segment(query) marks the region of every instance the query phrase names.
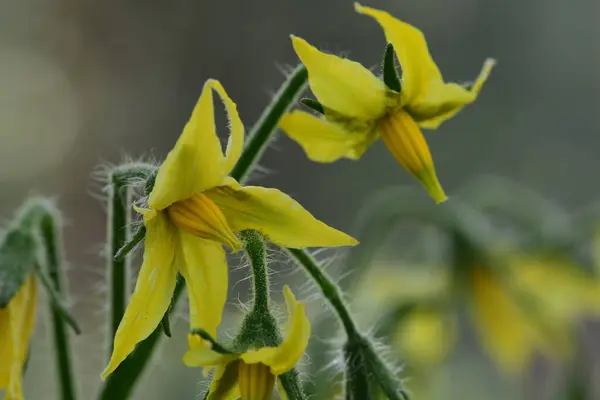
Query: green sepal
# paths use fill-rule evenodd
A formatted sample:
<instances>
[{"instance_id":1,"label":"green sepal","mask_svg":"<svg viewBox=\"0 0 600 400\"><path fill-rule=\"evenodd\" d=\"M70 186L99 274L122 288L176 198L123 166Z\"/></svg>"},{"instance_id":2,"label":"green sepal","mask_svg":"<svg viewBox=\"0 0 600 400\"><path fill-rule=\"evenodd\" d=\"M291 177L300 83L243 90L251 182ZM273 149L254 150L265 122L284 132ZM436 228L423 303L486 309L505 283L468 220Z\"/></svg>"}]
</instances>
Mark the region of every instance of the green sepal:
<instances>
[{"instance_id":1,"label":"green sepal","mask_svg":"<svg viewBox=\"0 0 600 400\"><path fill-rule=\"evenodd\" d=\"M117 250L113 257L114 261L121 261L141 242L144 238L146 233L146 229L144 225L141 225L133 234L128 242L124 244L121 248Z\"/></svg>"},{"instance_id":2,"label":"green sepal","mask_svg":"<svg viewBox=\"0 0 600 400\"><path fill-rule=\"evenodd\" d=\"M301 98L300 103L311 110L323 115L325 114L325 110L323 105L318 101L313 99L307 98Z\"/></svg>"},{"instance_id":3,"label":"green sepal","mask_svg":"<svg viewBox=\"0 0 600 400\"><path fill-rule=\"evenodd\" d=\"M168 311L167 313L165 313L161 321L161 325L163 332L167 337L171 338L172 336L169 317L170 315Z\"/></svg>"},{"instance_id":4,"label":"green sepal","mask_svg":"<svg viewBox=\"0 0 600 400\"><path fill-rule=\"evenodd\" d=\"M395 58L395 54L394 49L392 43L388 43L385 50L382 64L383 80L387 87L391 90L399 93L401 90L401 82L397 72Z\"/></svg>"},{"instance_id":5,"label":"green sepal","mask_svg":"<svg viewBox=\"0 0 600 400\"><path fill-rule=\"evenodd\" d=\"M36 261L37 253L37 244L33 236L29 233L17 228L11 230L6 233L0 246L0 308L5 308L20 289L27 277L31 272Z\"/></svg>"},{"instance_id":6,"label":"green sepal","mask_svg":"<svg viewBox=\"0 0 600 400\"><path fill-rule=\"evenodd\" d=\"M207 332L203 329L195 329L190 332L190 334L199 336L203 339L207 341L211 344L211 349L216 352L222 354L237 354L234 352L229 350L218 342Z\"/></svg>"},{"instance_id":7,"label":"green sepal","mask_svg":"<svg viewBox=\"0 0 600 400\"><path fill-rule=\"evenodd\" d=\"M64 304L59 294L55 289L50 279L42 269L38 263L33 263L34 270L39 280L44 288L53 308L66 323L77 335L81 334L81 330L76 320L68 309Z\"/></svg>"}]
</instances>

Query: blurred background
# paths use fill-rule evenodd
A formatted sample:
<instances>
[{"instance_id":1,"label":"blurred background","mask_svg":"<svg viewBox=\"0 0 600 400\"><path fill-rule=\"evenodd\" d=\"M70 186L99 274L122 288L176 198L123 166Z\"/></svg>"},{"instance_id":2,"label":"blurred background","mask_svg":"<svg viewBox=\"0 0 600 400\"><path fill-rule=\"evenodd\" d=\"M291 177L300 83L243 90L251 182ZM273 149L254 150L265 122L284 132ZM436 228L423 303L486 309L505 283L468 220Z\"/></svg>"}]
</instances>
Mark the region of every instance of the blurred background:
<instances>
[{"instance_id":1,"label":"blurred background","mask_svg":"<svg viewBox=\"0 0 600 400\"><path fill-rule=\"evenodd\" d=\"M346 55L367 66L378 67L386 43L377 23L354 12L351 0L263 1L259 2L191 0L153 1L26 0L0 2L0 216L7 221L21 202L31 194L55 195L66 219L65 236L74 310L86 332L75 340L83 398L93 398L106 357L104 332L104 262L101 255L105 233L105 218L101 184L91 178L98 165L123 161L124 157L162 159L174 143L194 106L206 78L219 79L235 102L247 127L252 125L284 78L281 70L297 63L288 35L293 33L324 50ZM431 51L446 79L457 81L473 80L486 56L500 61L477 102L436 131L426 133L442 183L451 198L461 185L483 173L508 177L538 192L570 211L600 199L600 187L595 176L600 164L595 148L599 148L600 56L598 49L600 1L546 1L542 0L491 2L479 0L372 0L364 5L381 8L425 31ZM281 134L260 163L269 172L257 175L253 182L288 192L320 219L353 235L356 213L375 191L393 185L418 185L377 142L360 162L342 161L324 166L309 162L299 147ZM475 347L461 352L436 382L444 399L495 399L546 398L544 383L553 379L551 373L533 374L525 379L503 379ZM185 368L180 362L185 346L184 341L168 340L135 395L138 399L193 398L202 390L200 371ZM47 393L55 393L52 352L45 338L45 322L40 321L25 386L28 399L50 398ZM297 273L293 277L300 286L305 278ZM179 320L175 326L183 332L186 324ZM231 288L236 295L244 284Z\"/></svg>"}]
</instances>

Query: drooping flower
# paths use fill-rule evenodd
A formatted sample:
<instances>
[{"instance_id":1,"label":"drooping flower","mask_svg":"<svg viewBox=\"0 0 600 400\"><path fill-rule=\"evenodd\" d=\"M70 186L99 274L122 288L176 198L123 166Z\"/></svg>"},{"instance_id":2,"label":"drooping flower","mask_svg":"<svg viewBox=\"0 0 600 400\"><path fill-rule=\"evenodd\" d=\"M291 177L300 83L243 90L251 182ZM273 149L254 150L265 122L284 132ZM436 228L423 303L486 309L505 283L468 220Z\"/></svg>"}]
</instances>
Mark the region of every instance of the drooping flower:
<instances>
[{"instance_id":1,"label":"drooping flower","mask_svg":"<svg viewBox=\"0 0 600 400\"><path fill-rule=\"evenodd\" d=\"M5 400L23 400L22 385L22 379L23 369L27 359L30 341L35 323L37 295L37 288L34 275L30 274L17 293L11 300L7 307L0 309L0 390L5 390Z\"/></svg>"},{"instance_id":2,"label":"drooping flower","mask_svg":"<svg viewBox=\"0 0 600 400\"><path fill-rule=\"evenodd\" d=\"M144 259L134 292L114 339L113 355L102 377L107 376L121 363L140 341L148 337L161 321L170 304L179 271L186 280L190 302L190 321L192 329L203 329L213 336L221 320L227 293L228 273L223 244L236 251L243 247L235 233L247 229L256 230L273 243L292 248L356 245L356 240L316 219L297 202L278 190L252 186L243 187L228 175L240 156L244 143L244 129L235 105L219 82L210 79L205 85L198 102L176 145L159 168L153 189L147 201L147 208L136 208L143 215L146 232ZM230 136L224 156L215 128L213 100L213 89L224 103L230 122Z\"/></svg>"},{"instance_id":3,"label":"drooping flower","mask_svg":"<svg viewBox=\"0 0 600 400\"><path fill-rule=\"evenodd\" d=\"M456 341L457 319L461 305L467 303L469 311L468 315L483 348L503 372L513 374L522 372L538 353L552 356L564 362L573 356L573 327L584 315L597 315L600 310L600 289L598 283L589 279L576 267L556 259L519 255L506 258L505 270L501 271L481 265L474 265L465 270L458 290L452 282L454 278L442 267L429 268L425 265L409 268L374 268L362 282L359 290L357 303L364 306L363 314L371 315L376 308L380 314L386 310L402 310L402 315L391 326L388 332L393 344L401 353L410 367L426 371L443 362ZM412 289L407 295L399 294L397 288L400 283ZM375 297L365 294L376 293Z\"/></svg>"},{"instance_id":4,"label":"drooping flower","mask_svg":"<svg viewBox=\"0 0 600 400\"><path fill-rule=\"evenodd\" d=\"M187 366L196 367L201 366L215 369L207 400L269 400L278 377L294 368L306 350L310 335L310 323L305 313L303 304L297 302L289 287L285 286L284 291L289 317L285 331L286 335L282 343L276 347L262 347L248 350L238 353L220 353L212 350L210 344L197 335L191 334L189 338L190 349L185 355L183 361ZM279 381L278 390L281 399L287 399L286 394Z\"/></svg>"},{"instance_id":5,"label":"drooping flower","mask_svg":"<svg viewBox=\"0 0 600 400\"><path fill-rule=\"evenodd\" d=\"M360 158L365 151L376 139L381 138L397 161L424 185L436 202L443 202L447 198L438 180L430 151L420 128L435 129L443 122L457 114L465 105L475 101L495 62L491 59L486 60L477 79L468 87L453 83L445 83L437 66L430 55L423 33L416 28L391 16L386 12L355 4L356 11L374 18L383 28L388 42L392 43L402 70L402 79L399 87L391 88L360 64L334 55L322 53L303 39L292 36L294 49L308 71L310 88L320 103L317 107L322 114L318 116L297 110L285 115L280 124L281 129L301 145L311 160L326 163L333 162L343 157L355 160Z\"/></svg>"}]
</instances>

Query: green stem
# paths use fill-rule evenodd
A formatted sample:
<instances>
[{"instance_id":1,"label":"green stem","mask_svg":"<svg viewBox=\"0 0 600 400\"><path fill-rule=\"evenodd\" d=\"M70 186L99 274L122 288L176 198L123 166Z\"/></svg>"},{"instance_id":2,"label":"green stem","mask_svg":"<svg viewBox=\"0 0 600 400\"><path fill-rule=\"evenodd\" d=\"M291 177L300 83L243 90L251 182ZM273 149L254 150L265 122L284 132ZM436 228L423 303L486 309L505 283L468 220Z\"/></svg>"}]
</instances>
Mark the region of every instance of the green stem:
<instances>
[{"instance_id":1,"label":"green stem","mask_svg":"<svg viewBox=\"0 0 600 400\"><path fill-rule=\"evenodd\" d=\"M231 173L232 177L242 183L246 180L263 154L277 128L281 118L298 100L307 83L308 75L306 68L301 64L295 68L276 94L272 102L264 111L250 133L248 141L242 154Z\"/></svg>"},{"instance_id":2,"label":"green stem","mask_svg":"<svg viewBox=\"0 0 600 400\"><path fill-rule=\"evenodd\" d=\"M130 258L125 257L118 259L112 256L122 247L128 242L130 234L131 216L130 207L130 191L121 175L117 172L113 172L110 177L108 208L107 245L107 267L109 271L110 289L110 344L109 353L112 352L113 340L123 316L129 296L130 280Z\"/></svg>"},{"instance_id":3,"label":"green stem","mask_svg":"<svg viewBox=\"0 0 600 400\"><path fill-rule=\"evenodd\" d=\"M105 400L125 399L129 398L135 387L135 385L141 376L152 357L154 350L163 336L162 326L158 326L149 337L138 344L135 349L106 380L98 399ZM177 283L173 296L173 304L175 305L182 296L185 285L185 280L180 279Z\"/></svg>"},{"instance_id":4,"label":"green stem","mask_svg":"<svg viewBox=\"0 0 600 400\"><path fill-rule=\"evenodd\" d=\"M269 280L267 268L267 260L266 245L263 239L258 232L251 230L239 232L245 244L245 249L250 261L253 274L253 313L267 314L270 313L269 308Z\"/></svg>"},{"instance_id":5,"label":"green stem","mask_svg":"<svg viewBox=\"0 0 600 400\"><path fill-rule=\"evenodd\" d=\"M349 339L360 338L361 336L351 315L342 297L341 290L333 281L318 265L316 261L309 253L303 250L295 249L285 249L291 257L304 267L304 268L314 280L320 288L323 294L333 308L341 322Z\"/></svg>"},{"instance_id":6,"label":"green stem","mask_svg":"<svg viewBox=\"0 0 600 400\"><path fill-rule=\"evenodd\" d=\"M74 400L77 398L73 376L72 359L72 353L67 325L65 320L59 311L54 305L51 305L50 313L53 330L53 335L55 343L56 359L62 400ZM59 234L56 220L52 214L46 213L41 218L40 224L41 228L41 234L44 245L46 266L48 275L53 285L54 290L64 298L66 291L66 287L63 276L63 260L61 252L62 246L62 241Z\"/></svg>"}]
</instances>

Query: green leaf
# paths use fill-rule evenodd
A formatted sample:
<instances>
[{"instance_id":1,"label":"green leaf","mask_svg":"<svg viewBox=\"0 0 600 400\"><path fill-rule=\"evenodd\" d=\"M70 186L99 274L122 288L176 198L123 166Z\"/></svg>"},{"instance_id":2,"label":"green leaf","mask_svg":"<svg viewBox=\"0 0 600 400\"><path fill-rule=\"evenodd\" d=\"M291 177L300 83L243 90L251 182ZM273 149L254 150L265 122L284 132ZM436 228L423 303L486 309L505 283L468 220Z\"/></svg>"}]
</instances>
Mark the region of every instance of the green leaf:
<instances>
[{"instance_id":1,"label":"green leaf","mask_svg":"<svg viewBox=\"0 0 600 400\"><path fill-rule=\"evenodd\" d=\"M321 114L325 114L325 110L322 104L318 101L313 99L307 98L302 98L300 101L301 104L308 108Z\"/></svg>"},{"instance_id":2,"label":"green leaf","mask_svg":"<svg viewBox=\"0 0 600 400\"><path fill-rule=\"evenodd\" d=\"M388 88L394 91L399 93L401 90L401 82L397 72L396 66L394 49L392 44L388 43L385 51L382 65L383 77L384 82Z\"/></svg>"},{"instance_id":3,"label":"green leaf","mask_svg":"<svg viewBox=\"0 0 600 400\"><path fill-rule=\"evenodd\" d=\"M36 243L34 238L29 234L20 229L16 229L7 232L0 246L0 308L5 308L18 291L31 271L36 261Z\"/></svg>"}]
</instances>

